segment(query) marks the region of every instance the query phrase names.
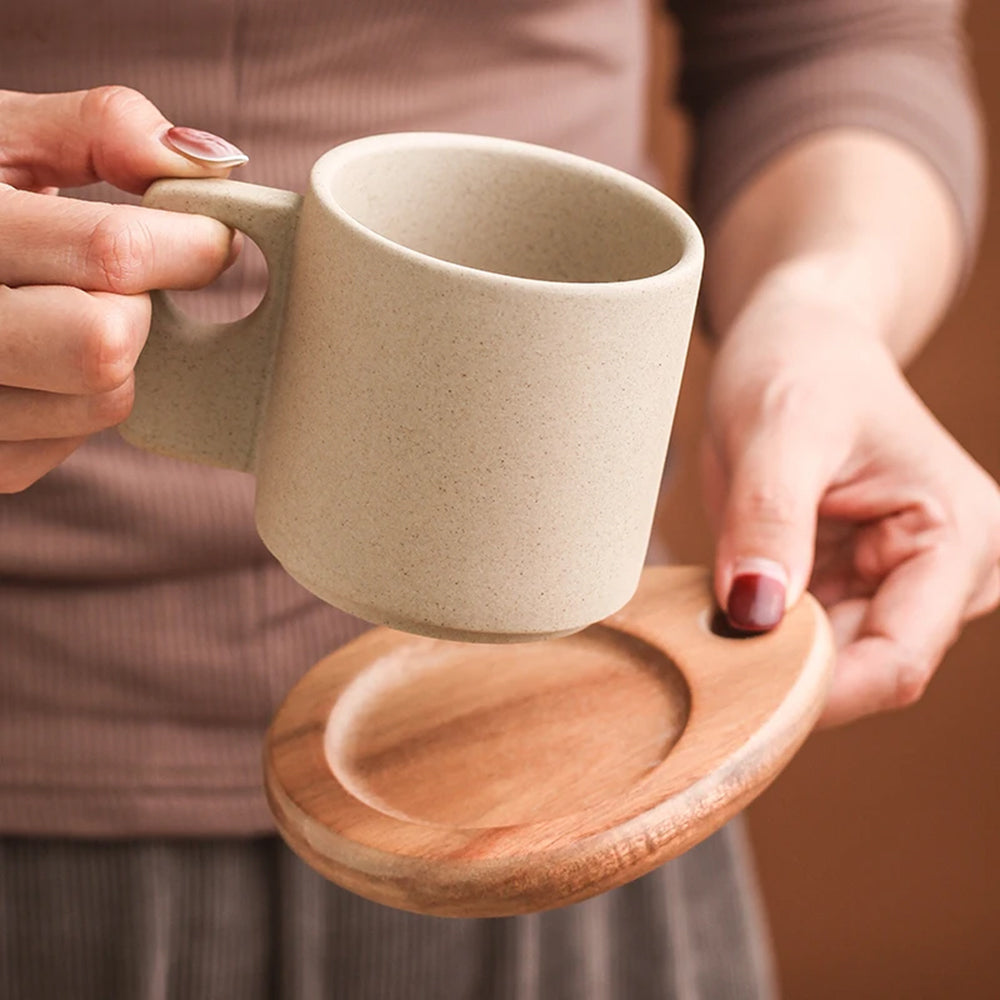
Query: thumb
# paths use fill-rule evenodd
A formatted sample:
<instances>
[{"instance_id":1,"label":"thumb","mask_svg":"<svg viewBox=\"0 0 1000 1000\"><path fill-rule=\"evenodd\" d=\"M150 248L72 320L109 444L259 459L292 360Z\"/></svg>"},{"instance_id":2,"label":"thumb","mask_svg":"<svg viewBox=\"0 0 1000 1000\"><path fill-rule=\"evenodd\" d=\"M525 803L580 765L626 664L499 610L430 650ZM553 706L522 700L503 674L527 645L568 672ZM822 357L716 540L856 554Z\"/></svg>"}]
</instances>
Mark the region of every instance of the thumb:
<instances>
[{"instance_id":1,"label":"thumb","mask_svg":"<svg viewBox=\"0 0 1000 1000\"><path fill-rule=\"evenodd\" d=\"M153 180L162 177L225 176L230 168L248 162L245 154L224 139L191 129L172 127L155 106L136 91L115 85L86 91L50 94L28 94L0 90L0 120L3 132L3 146L0 152L0 182L28 190L85 185L101 179L131 193L142 193Z\"/></svg>"},{"instance_id":2,"label":"thumb","mask_svg":"<svg viewBox=\"0 0 1000 1000\"><path fill-rule=\"evenodd\" d=\"M816 534L817 509L825 486L823 464L815 446L802 431L764 424L739 435L738 452L722 463L728 474L716 549L715 576L716 596L733 626L744 631L760 632L778 625L785 611L802 595L811 574Z\"/></svg>"}]
</instances>

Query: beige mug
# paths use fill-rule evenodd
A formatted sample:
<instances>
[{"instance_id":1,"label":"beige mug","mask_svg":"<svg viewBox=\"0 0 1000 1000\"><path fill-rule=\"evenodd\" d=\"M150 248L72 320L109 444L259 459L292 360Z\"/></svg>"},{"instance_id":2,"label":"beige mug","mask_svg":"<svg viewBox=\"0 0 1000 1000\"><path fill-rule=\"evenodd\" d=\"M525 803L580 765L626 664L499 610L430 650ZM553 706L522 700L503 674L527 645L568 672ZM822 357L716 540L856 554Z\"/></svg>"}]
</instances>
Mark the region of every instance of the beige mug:
<instances>
[{"instance_id":1,"label":"beige mug","mask_svg":"<svg viewBox=\"0 0 1000 1000\"><path fill-rule=\"evenodd\" d=\"M631 176L574 155L514 141L467 135L413 133L373 136L343 144L316 161L306 196L225 180L164 180L153 185L144 201L148 206L210 215L248 234L263 249L270 271L268 291L257 310L235 323L212 325L191 321L162 293L155 293L151 334L136 369L136 406L121 431L130 442L162 453L256 474L255 526L264 542L294 578L325 601L362 618L416 633L473 641L519 641L571 633L618 610L634 593L644 563L704 259L701 238L691 219L665 195Z\"/></svg>"}]
</instances>

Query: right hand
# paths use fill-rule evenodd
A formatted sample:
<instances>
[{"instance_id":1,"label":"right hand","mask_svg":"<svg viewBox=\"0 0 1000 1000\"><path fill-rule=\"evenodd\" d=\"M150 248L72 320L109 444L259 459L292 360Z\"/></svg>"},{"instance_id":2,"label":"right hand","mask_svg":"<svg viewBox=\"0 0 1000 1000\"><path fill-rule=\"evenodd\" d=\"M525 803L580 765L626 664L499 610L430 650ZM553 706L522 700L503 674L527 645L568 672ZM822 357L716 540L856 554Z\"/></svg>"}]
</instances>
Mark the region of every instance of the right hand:
<instances>
[{"instance_id":1,"label":"right hand","mask_svg":"<svg viewBox=\"0 0 1000 1000\"><path fill-rule=\"evenodd\" d=\"M718 534L715 579L718 597L734 624L750 632L772 628L807 587L827 608L837 648L836 669L820 725L842 724L869 714L914 704L966 623L1000 605L1000 489L924 407L901 373L874 318L856 313L853 304L810 286L794 287L779 281L730 327L716 354L708 390L704 461L706 497Z\"/></svg>"},{"instance_id":2,"label":"right hand","mask_svg":"<svg viewBox=\"0 0 1000 1000\"><path fill-rule=\"evenodd\" d=\"M133 368L149 331L151 289L191 289L209 284L230 264L234 251L233 232L218 221L199 216L53 197L60 186L78 186L104 180L127 192L142 193L155 178L225 176L229 169L199 163L171 150L163 141L170 124L142 95L119 86L80 92L39 95L0 91L0 472L0 493L22 491L66 458L87 436L124 421L133 403Z\"/></svg>"}]
</instances>

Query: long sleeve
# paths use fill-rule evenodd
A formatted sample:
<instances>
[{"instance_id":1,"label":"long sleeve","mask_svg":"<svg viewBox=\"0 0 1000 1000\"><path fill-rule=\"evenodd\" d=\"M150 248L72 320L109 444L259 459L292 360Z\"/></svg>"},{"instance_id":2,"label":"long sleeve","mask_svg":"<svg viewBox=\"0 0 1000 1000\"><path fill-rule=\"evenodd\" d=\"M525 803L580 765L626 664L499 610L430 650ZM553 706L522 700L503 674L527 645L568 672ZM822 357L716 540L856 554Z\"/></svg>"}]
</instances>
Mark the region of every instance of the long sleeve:
<instances>
[{"instance_id":1,"label":"long sleeve","mask_svg":"<svg viewBox=\"0 0 1000 1000\"><path fill-rule=\"evenodd\" d=\"M693 120L695 131L692 194L701 223L707 230L736 191L775 154L811 133L830 128L856 127L888 134L918 152L938 172L956 202L969 257L977 241L983 214L984 143L964 47L961 0L666 0L681 28L682 45L680 99Z\"/></svg>"}]
</instances>

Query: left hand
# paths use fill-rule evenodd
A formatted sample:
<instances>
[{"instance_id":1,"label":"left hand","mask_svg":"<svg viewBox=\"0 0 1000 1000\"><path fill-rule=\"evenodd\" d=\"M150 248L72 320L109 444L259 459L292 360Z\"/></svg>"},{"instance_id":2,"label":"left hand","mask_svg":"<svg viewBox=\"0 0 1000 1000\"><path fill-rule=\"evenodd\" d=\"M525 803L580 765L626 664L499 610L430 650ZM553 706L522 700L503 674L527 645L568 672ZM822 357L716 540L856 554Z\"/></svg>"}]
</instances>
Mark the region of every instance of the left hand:
<instances>
[{"instance_id":1,"label":"left hand","mask_svg":"<svg viewBox=\"0 0 1000 1000\"><path fill-rule=\"evenodd\" d=\"M997 607L1000 597L1000 494L995 483L948 434L909 387L886 346L852 314L831 304L785 302L760 312L731 331L718 351L711 376L703 454L706 495L718 537L715 571L717 597L736 625L761 630L773 626L808 586L828 609L838 647L835 680L820 724L836 724L917 701L964 623Z\"/></svg>"}]
</instances>

